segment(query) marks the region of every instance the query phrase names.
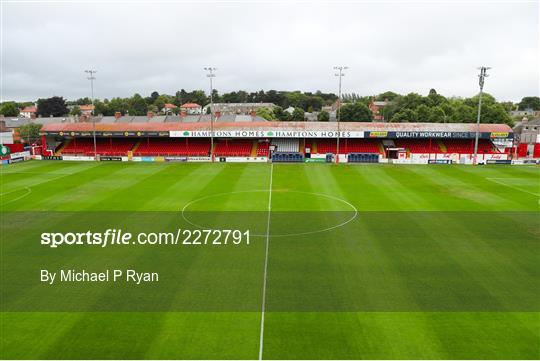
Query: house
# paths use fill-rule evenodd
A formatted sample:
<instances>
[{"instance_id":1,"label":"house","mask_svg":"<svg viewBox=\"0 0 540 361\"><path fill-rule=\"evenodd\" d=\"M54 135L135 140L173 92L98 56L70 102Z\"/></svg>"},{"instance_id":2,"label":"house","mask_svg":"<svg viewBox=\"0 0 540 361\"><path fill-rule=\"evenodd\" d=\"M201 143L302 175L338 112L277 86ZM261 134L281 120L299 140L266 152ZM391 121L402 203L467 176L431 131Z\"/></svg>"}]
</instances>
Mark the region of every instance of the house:
<instances>
[{"instance_id":1,"label":"house","mask_svg":"<svg viewBox=\"0 0 540 361\"><path fill-rule=\"evenodd\" d=\"M81 113L81 115L85 116L89 116L92 115L94 110L95 110L95 106L91 104L89 105L81 105L79 106Z\"/></svg>"},{"instance_id":2,"label":"house","mask_svg":"<svg viewBox=\"0 0 540 361\"><path fill-rule=\"evenodd\" d=\"M169 114L173 113L174 109L178 108L177 107L176 105L170 103L166 103L162 109L160 110L165 114Z\"/></svg>"},{"instance_id":3,"label":"house","mask_svg":"<svg viewBox=\"0 0 540 361\"><path fill-rule=\"evenodd\" d=\"M383 109L389 103L387 100L383 101L378 101L372 100L368 106L371 111L373 115L373 120L378 121L385 121Z\"/></svg>"},{"instance_id":4,"label":"house","mask_svg":"<svg viewBox=\"0 0 540 361\"><path fill-rule=\"evenodd\" d=\"M294 113L295 108L291 106L287 107L289 108L284 109L284 112L286 112L292 115L293 111Z\"/></svg>"},{"instance_id":5,"label":"house","mask_svg":"<svg viewBox=\"0 0 540 361\"><path fill-rule=\"evenodd\" d=\"M29 118L33 119L36 117L37 113L37 107L35 106L27 106L20 111L20 116L24 118Z\"/></svg>"},{"instance_id":6,"label":"house","mask_svg":"<svg viewBox=\"0 0 540 361\"><path fill-rule=\"evenodd\" d=\"M189 115L198 114L202 114L202 106L198 104L194 103L186 103L180 106L181 113L182 112Z\"/></svg>"},{"instance_id":7,"label":"house","mask_svg":"<svg viewBox=\"0 0 540 361\"><path fill-rule=\"evenodd\" d=\"M531 144L540 143L540 117L530 120L525 118L520 122L515 125L513 129L514 133L514 137L518 144L524 143Z\"/></svg>"},{"instance_id":8,"label":"house","mask_svg":"<svg viewBox=\"0 0 540 361\"><path fill-rule=\"evenodd\" d=\"M510 115L513 117L517 116L521 116L521 117L525 116L540 117L540 110L534 110L530 108L528 108L524 110L518 110L510 111Z\"/></svg>"}]
</instances>

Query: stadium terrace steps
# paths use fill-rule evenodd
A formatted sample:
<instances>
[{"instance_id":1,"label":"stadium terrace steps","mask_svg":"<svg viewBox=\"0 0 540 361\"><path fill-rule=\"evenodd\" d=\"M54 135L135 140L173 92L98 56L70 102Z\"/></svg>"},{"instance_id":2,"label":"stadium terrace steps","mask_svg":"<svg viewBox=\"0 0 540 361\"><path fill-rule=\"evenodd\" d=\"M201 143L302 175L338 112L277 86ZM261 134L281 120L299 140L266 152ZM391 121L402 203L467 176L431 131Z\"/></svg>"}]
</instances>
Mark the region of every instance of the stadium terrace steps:
<instances>
[{"instance_id":1,"label":"stadium terrace steps","mask_svg":"<svg viewBox=\"0 0 540 361\"><path fill-rule=\"evenodd\" d=\"M263 142L258 142L257 147L257 156L268 156L269 152L269 143L265 141L261 141Z\"/></svg>"},{"instance_id":2,"label":"stadium terrace steps","mask_svg":"<svg viewBox=\"0 0 540 361\"><path fill-rule=\"evenodd\" d=\"M299 142L299 149L300 153L305 153L305 139L303 139L303 140Z\"/></svg>"},{"instance_id":3,"label":"stadium terrace steps","mask_svg":"<svg viewBox=\"0 0 540 361\"><path fill-rule=\"evenodd\" d=\"M134 146L131 150L132 154L133 152L134 154L140 145L141 143L140 139Z\"/></svg>"},{"instance_id":4,"label":"stadium terrace steps","mask_svg":"<svg viewBox=\"0 0 540 361\"><path fill-rule=\"evenodd\" d=\"M64 149L71 141L71 139L67 139L66 141L60 144L60 145L55 152L55 155L61 155L61 154Z\"/></svg>"},{"instance_id":5,"label":"stadium terrace steps","mask_svg":"<svg viewBox=\"0 0 540 361\"><path fill-rule=\"evenodd\" d=\"M258 146L258 142L257 140L253 140L252 143L251 153L251 157L255 157L257 156Z\"/></svg>"},{"instance_id":6,"label":"stadium terrace steps","mask_svg":"<svg viewBox=\"0 0 540 361\"><path fill-rule=\"evenodd\" d=\"M437 142L439 145L440 149L442 153L447 153L447 148L445 144L440 140L437 141Z\"/></svg>"}]
</instances>

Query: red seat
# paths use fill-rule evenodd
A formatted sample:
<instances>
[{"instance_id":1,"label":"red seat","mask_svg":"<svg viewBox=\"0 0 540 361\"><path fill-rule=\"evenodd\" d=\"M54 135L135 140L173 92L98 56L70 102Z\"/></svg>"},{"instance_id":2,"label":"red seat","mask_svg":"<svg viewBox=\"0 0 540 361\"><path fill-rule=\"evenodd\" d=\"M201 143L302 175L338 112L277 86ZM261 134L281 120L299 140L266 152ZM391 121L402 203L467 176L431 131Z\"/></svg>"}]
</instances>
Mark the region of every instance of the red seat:
<instances>
[{"instance_id":1,"label":"red seat","mask_svg":"<svg viewBox=\"0 0 540 361\"><path fill-rule=\"evenodd\" d=\"M117 138L96 138L96 152L101 155L118 156L126 156L128 151L132 149L136 141L135 139ZM62 151L62 154L94 155L94 142L93 138L73 138L65 147Z\"/></svg>"},{"instance_id":2,"label":"red seat","mask_svg":"<svg viewBox=\"0 0 540 361\"><path fill-rule=\"evenodd\" d=\"M216 145L215 150L215 156L243 156L247 157L251 155L251 151L253 146L253 141L251 140L239 139L241 140L219 140Z\"/></svg>"},{"instance_id":3,"label":"red seat","mask_svg":"<svg viewBox=\"0 0 540 361\"><path fill-rule=\"evenodd\" d=\"M150 138L146 139L142 139L140 144L133 154L136 156L209 156L210 150L210 140L206 139L192 138Z\"/></svg>"}]
</instances>

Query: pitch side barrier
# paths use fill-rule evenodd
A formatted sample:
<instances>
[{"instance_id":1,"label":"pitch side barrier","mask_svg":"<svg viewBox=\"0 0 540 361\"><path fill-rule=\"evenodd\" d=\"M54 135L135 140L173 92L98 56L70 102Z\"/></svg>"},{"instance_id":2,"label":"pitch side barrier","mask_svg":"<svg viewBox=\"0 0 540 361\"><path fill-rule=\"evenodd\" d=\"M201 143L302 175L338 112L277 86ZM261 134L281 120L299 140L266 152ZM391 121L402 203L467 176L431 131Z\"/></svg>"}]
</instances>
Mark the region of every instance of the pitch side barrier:
<instances>
[{"instance_id":1,"label":"pitch side barrier","mask_svg":"<svg viewBox=\"0 0 540 361\"><path fill-rule=\"evenodd\" d=\"M350 153L340 155L340 163L369 163L374 164L378 163L407 164L461 164L468 165L472 164L473 154L434 154L413 153L407 158L389 159L375 153ZM310 154L308 158L299 152L285 152L283 153L274 153L270 159L264 156L254 157L226 157L216 156L213 161L219 163L265 163L269 162L282 163L335 163L336 155L332 153L318 154ZM103 162L166 162L170 163L203 162L212 162L212 157L160 156L131 157L127 156L98 156L98 161ZM495 165L523 165L540 164L540 159L521 159L513 160L506 154L498 153L496 154L485 154L479 155L478 164ZM95 161L95 157L89 156L63 155L48 156L36 155L30 157L37 160L58 161ZM10 161L6 159L6 163L14 163L24 159L14 159Z\"/></svg>"}]
</instances>

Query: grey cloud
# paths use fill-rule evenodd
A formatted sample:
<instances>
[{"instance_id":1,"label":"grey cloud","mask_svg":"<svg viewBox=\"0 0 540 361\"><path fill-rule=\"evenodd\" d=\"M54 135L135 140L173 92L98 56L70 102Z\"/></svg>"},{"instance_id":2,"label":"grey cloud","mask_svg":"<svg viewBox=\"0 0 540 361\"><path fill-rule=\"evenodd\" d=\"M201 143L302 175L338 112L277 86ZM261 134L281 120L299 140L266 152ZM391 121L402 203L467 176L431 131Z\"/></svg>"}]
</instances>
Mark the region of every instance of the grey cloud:
<instances>
[{"instance_id":1,"label":"grey cloud","mask_svg":"<svg viewBox=\"0 0 540 361\"><path fill-rule=\"evenodd\" d=\"M2 71L4 99L26 100L55 95L75 98L89 95L88 86L83 69L97 68L96 97L128 96L138 92L145 95L156 89L159 93L172 93L179 89L207 89L207 81L202 68L209 64L219 68L215 86L221 91L270 89L316 91L336 91L336 81L332 69L333 65L344 64L350 67L344 80L344 91L368 95L388 90L426 93L432 87L446 95L470 96L477 91L476 67L485 64L493 67L485 89L501 100L518 100L523 96L539 94L539 29L538 2L477 2L467 3L383 2L333 3L319 2L264 3L254 4L228 2L204 3L50 3L4 3L2 17Z\"/></svg>"}]
</instances>

